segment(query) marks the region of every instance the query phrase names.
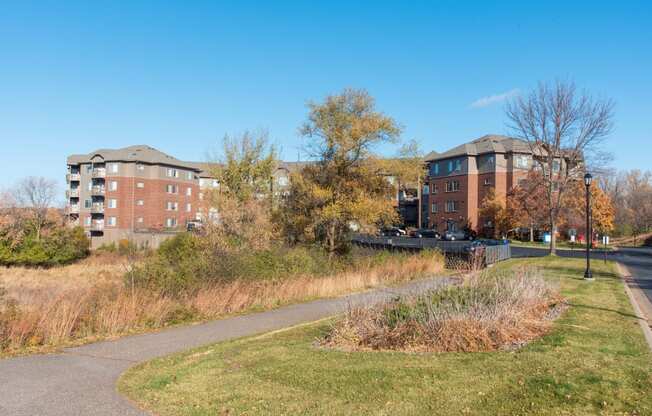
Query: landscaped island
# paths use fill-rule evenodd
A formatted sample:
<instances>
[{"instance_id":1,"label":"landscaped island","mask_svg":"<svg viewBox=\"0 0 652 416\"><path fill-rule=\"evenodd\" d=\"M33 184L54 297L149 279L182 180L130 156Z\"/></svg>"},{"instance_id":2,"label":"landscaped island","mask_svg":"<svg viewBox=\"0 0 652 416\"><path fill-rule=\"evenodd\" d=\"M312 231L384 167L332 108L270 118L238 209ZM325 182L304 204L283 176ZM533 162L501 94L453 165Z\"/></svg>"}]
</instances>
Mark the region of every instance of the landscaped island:
<instances>
[{"instance_id":1,"label":"landscaped island","mask_svg":"<svg viewBox=\"0 0 652 416\"><path fill-rule=\"evenodd\" d=\"M546 280L559 285L569 307L553 324L549 334L518 349L475 353L349 352L320 347L317 342L332 330L333 322L321 322L268 335L231 341L156 360L136 367L124 375L119 389L142 406L160 415L267 414L372 414L495 415L500 414L571 415L643 415L652 413L652 358L613 264L596 264L595 282L585 282L580 278L583 265L581 260L545 258L534 260L512 260L496 267L498 273L519 268L526 264L540 267Z\"/></svg>"}]
</instances>

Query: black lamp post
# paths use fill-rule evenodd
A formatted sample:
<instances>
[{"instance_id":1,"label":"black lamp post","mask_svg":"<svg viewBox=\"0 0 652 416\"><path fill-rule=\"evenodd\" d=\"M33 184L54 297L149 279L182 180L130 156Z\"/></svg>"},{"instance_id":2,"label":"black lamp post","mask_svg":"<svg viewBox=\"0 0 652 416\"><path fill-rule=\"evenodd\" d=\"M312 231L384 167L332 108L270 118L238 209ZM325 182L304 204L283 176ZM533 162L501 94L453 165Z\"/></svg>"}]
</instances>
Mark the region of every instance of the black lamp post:
<instances>
[{"instance_id":1,"label":"black lamp post","mask_svg":"<svg viewBox=\"0 0 652 416\"><path fill-rule=\"evenodd\" d=\"M586 240L587 238L586 247L586 270L584 276L585 280L593 280L592 273L590 267L590 251L592 240L592 233L590 219L590 187L592 180L592 175L587 172L584 176L584 183L586 187Z\"/></svg>"}]
</instances>

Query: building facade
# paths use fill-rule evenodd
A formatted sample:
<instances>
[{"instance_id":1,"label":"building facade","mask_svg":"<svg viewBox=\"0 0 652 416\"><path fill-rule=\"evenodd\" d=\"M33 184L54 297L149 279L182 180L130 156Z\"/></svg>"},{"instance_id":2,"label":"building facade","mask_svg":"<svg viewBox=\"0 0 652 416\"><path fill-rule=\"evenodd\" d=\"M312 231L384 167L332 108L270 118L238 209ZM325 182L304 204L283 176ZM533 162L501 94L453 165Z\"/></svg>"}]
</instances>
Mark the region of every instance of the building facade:
<instances>
[{"instance_id":1,"label":"building facade","mask_svg":"<svg viewBox=\"0 0 652 416\"><path fill-rule=\"evenodd\" d=\"M67 160L66 212L70 224L84 227L90 239L93 248L127 239L140 245L158 246L162 240L186 229L188 222L219 220L219 214L207 197L208 193L219 189L219 184L211 172L217 166L209 163L181 161L147 145L138 145L119 149L100 149L84 155L70 155ZM279 162L270 180L270 186L275 196L280 196L287 192L290 174L306 164L297 162Z\"/></svg>"},{"instance_id":2,"label":"building facade","mask_svg":"<svg viewBox=\"0 0 652 416\"><path fill-rule=\"evenodd\" d=\"M510 190L517 185L519 181L526 178L533 162L531 149L529 143L518 139L495 135L487 135L439 154L434 154L427 158L428 176L427 183L423 190L424 200L428 200L428 226L441 232L462 230L467 227L479 233L493 227L489 220L480 217L480 206L491 188L499 198L505 198Z\"/></svg>"},{"instance_id":3,"label":"building facade","mask_svg":"<svg viewBox=\"0 0 652 416\"><path fill-rule=\"evenodd\" d=\"M67 161L67 211L71 223L85 228L94 247L124 239L139 241L144 234L153 232L162 233L183 229L188 221L195 219L197 215L199 188L197 175L199 171L193 164L183 162L146 145L141 145L117 149L100 149L85 155L71 155Z\"/></svg>"}]
</instances>

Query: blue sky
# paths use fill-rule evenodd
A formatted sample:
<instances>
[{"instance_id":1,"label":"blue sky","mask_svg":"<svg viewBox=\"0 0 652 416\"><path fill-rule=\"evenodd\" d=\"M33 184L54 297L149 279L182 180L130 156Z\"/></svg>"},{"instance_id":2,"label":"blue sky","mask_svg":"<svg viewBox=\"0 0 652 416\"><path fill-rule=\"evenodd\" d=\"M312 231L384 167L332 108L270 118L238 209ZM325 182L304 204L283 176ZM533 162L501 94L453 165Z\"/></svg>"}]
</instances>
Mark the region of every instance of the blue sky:
<instances>
[{"instance_id":1,"label":"blue sky","mask_svg":"<svg viewBox=\"0 0 652 416\"><path fill-rule=\"evenodd\" d=\"M652 133L652 1L496 2L426 1L422 2L340 1L225 2L215 1L66 2L4 2L0 18L0 188L9 186L23 176L34 174L58 179L63 187L66 154L88 152L99 147L149 144L184 160L202 160L225 133L236 134L248 129L266 129L286 160L295 160L301 141L296 130L305 118L307 100L319 100L346 87L365 88L377 99L377 107L404 125L403 138L420 140L424 149L440 151L488 133L507 133L502 98L533 88L540 79L571 78L594 93L616 101L616 128L607 146L615 155L615 168L649 168Z\"/></svg>"}]
</instances>

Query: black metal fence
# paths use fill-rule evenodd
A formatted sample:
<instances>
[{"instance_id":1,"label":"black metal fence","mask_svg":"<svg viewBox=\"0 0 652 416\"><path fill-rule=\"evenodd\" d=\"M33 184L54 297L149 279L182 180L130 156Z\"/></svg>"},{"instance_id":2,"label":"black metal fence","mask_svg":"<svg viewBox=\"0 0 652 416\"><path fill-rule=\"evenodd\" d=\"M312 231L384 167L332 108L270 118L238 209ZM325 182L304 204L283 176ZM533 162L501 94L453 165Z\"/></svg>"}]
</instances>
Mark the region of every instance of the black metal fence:
<instances>
[{"instance_id":1,"label":"black metal fence","mask_svg":"<svg viewBox=\"0 0 652 416\"><path fill-rule=\"evenodd\" d=\"M469 241L447 241L431 238L389 237L383 237L367 235L357 235L352 238L352 242L360 246L392 250L410 250L437 249L446 255L465 256L469 256L476 253L484 255L484 263L488 265L511 258L511 249L510 244L495 240Z\"/></svg>"}]
</instances>

